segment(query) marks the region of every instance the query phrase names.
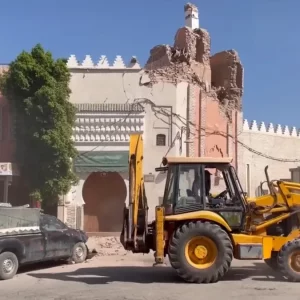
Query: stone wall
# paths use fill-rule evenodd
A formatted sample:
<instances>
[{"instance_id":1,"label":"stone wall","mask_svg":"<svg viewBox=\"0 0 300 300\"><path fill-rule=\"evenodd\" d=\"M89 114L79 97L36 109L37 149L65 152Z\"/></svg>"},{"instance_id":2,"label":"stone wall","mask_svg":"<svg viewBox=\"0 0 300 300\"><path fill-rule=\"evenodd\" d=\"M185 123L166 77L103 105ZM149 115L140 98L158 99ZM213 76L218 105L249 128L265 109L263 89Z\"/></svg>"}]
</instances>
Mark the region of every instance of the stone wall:
<instances>
[{"instance_id":1,"label":"stone wall","mask_svg":"<svg viewBox=\"0 0 300 300\"><path fill-rule=\"evenodd\" d=\"M186 126L186 122L188 111L187 107L188 87L188 82L169 82L163 79L156 82L151 79L147 70L141 69L136 58L131 59L130 63L126 66L120 56L116 58L114 63L110 64L106 57L102 56L99 62L94 62L90 56L86 56L82 62L78 62L74 54L67 60L71 75L70 87L72 91L70 100L78 109L76 123L74 127L74 140L78 151L109 151L128 150L130 134L143 134L144 140L144 175L154 174L154 180L145 183L149 206L149 220L153 219L155 207L163 196L165 180L165 174L155 172L155 168L161 164L162 157L167 154L173 156L185 155L188 150L185 143L186 137L186 132L182 131L181 140L179 136L182 127ZM77 203L84 201L81 194L85 178L79 181L76 194ZM157 135L165 135L165 145L157 145ZM133 106L142 108L142 110L132 109ZM196 117L193 116L193 123Z\"/></svg>"},{"instance_id":2,"label":"stone wall","mask_svg":"<svg viewBox=\"0 0 300 300\"><path fill-rule=\"evenodd\" d=\"M300 133L298 129L285 126L261 123L259 124L255 121L250 123L244 119L243 130L239 137L239 176L244 190L248 192L250 196L258 196L261 194L260 183L266 180L264 172L265 165L269 165L269 173L270 179L291 179L290 169L298 167L300 164ZM264 189L267 187L264 184Z\"/></svg>"}]
</instances>

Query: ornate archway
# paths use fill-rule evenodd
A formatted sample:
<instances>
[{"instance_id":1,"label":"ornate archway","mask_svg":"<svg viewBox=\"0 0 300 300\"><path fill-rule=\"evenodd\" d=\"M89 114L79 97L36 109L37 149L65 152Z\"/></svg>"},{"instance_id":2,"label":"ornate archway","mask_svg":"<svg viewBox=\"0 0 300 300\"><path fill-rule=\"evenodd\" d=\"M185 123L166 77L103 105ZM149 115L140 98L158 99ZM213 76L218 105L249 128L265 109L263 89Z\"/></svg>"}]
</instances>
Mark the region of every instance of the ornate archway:
<instances>
[{"instance_id":1,"label":"ornate archway","mask_svg":"<svg viewBox=\"0 0 300 300\"><path fill-rule=\"evenodd\" d=\"M88 177L83 186L83 190L82 192L85 203L84 208L84 230L88 232L121 232L123 221L123 209L127 194L127 189L124 181L120 174L116 172L94 172Z\"/></svg>"}]
</instances>

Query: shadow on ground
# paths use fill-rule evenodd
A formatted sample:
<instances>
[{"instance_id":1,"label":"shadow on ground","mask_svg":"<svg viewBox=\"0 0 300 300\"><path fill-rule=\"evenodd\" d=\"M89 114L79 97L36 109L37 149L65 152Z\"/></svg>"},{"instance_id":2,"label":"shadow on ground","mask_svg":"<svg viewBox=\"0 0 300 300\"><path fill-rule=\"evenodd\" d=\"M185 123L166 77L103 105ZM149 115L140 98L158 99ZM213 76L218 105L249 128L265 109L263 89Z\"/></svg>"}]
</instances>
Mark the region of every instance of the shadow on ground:
<instances>
[{"instance_id":1,"label":"shadow on ground","mask_svg":"<svg viewBox=\"0 0 300 300\"><path fill-rule=\"evenodd\" d=\"M60 260L58 261L52 261L38 262L38 263L21 266L18 271L18 274L26 273L39 270L47 269L55 267L70 264L65 260ZM88 260L94 258L92 257L96 256L97 252L91 252L88 256L87 258Z\"/></svg>"},{"instance_id":2,"label":"shadow on ground","mask_svg":"<svg viewBox=\"0 0 300 300\"><path fill-rule=\"evenodd\" d=\"M79 282L92 285L95 284L105 284L113 282L126 282L146 284L149 283L184 283L176 274L174 270L170 267L159 267L161 268L128 266L120 267L116 266L116 267L81 268L73 272L53 273L38 273L36 274L32 273L27 275L40 279L49 279L73 282ZM259 281L285 281L285 279L274 272L263 263L255 263L254 266L246 267L232 267L222 281L238 281L249 278Z\"/></svg>"},{"instance_id":3,"label":"shadow on ground","mask_svg":"<svg viewBox=\"0 0 300 300\"><path fill-rule=\"evenodd\" d=\"M68 265L66 261L48 261L46 262L40 262L35 264L25 265L20 267L18 271L18 274L26 273L34 271L42 270L64 265Z\"/></svg>"}]
</instances>

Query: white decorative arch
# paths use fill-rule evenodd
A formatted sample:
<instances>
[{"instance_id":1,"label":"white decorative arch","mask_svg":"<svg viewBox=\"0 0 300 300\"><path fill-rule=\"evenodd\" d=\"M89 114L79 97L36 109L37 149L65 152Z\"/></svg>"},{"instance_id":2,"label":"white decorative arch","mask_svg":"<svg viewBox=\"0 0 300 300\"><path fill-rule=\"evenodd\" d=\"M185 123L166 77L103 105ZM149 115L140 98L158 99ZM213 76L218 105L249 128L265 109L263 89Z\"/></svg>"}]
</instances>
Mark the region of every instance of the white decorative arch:
<instances>
[{"instance_id":1,"label":"white decorative arch","mask_svg":"<svg viewBox=\"0 0 300 300\"><path fill-rule=\"evenodd\" d=\"M73 187L71 190L72 190L72 197L73 203L77 205L78 206L83 206L85 203L82 192L83 192L83 187L85 182L91 173L79 173L79 178L78 185Z\"/></svg>"}]
</instances>

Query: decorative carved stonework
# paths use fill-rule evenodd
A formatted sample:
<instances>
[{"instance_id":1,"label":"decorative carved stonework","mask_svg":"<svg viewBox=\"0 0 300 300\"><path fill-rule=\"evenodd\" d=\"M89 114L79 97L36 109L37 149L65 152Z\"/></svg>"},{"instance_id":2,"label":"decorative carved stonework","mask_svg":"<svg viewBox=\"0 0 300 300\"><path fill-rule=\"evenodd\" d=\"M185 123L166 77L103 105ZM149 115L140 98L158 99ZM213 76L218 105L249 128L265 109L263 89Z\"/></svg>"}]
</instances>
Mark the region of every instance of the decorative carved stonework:
<instances>
[{"instance_id":1,"label":"decorative carved stonework","mask_svg":"<svg viewBox=\"0 0 300 300\"><path fill-rule=\"evenodd\" d=\"M92 105L85 106L78 104L79 109L73 130L73 138L75 142L87 143L96 142L109 142L128 143L131 134L143 134L144 130L144 114L140 107L132 106L125 106L123 105L117 106L115 104L105 105L102 104L90 106Z\"/></svg>"}]
</instances>

